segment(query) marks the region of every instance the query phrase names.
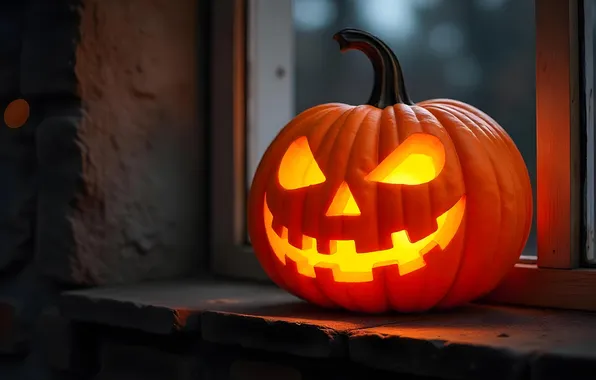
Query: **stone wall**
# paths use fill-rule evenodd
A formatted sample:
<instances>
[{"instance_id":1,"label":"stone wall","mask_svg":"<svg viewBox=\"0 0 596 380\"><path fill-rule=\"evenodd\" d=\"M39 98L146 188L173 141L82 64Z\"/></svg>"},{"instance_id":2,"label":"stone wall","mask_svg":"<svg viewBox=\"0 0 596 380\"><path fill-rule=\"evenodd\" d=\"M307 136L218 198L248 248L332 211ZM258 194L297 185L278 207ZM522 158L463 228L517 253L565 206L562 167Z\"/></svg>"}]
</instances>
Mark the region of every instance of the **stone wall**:
<instances>
[{"instance_id":1,"label":"stone wall","mask_svg":"<svg viewBox=\"0 0 596 380\"><path fill-rule=\"evenodd\" d=\"M0 3L0 108L3 113L7 105L16 99L25 99L29 106L29 118L18 129L0 125L0 332L0 379L47 379L49 374L39 341L47 328L40 324L40 314L54 305L59 293L68 288L110 284L124 284L160 278L177 278L200 272L206 259L205 216L204 134L197 69L201 66L199 22L201 1L191 0L13 0Z\"/></svg>"},{"instance_id":2,"label":"stone wall","mask_svg":"<svg viewBox=\"0 0 596 380\"><path fill-rule=\"evenodd\" d=\"M72 161L79 160L80 177L73 180L75 165L69 167L70 192L59 194L60 200L47 202L51 221L66 215L62 224L40 236L40 249L47 273L64 281L80 284L110 284L182 275L199 266L199 206L203 196L200 185L206 180L201 177L201 135L197 112L197 1L190 0L85 0L81 11L80 40L76 49L75 71L84 114L77 122L64 120L64 125L74 123L76 146L72 142L72 136L66 133L51 139L55 149L60 149L54 140L67 139L63 145L71 145Z\"/></svg>"}]
</instances>

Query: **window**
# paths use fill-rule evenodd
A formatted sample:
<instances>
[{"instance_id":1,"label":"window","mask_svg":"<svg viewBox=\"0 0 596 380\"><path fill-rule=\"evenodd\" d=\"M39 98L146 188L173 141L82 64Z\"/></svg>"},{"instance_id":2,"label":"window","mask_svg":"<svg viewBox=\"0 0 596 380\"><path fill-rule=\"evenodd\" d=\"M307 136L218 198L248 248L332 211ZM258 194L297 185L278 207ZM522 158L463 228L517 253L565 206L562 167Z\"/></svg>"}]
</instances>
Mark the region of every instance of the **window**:
<instances>
[{"instance_id":1,"label":"window","mask_svg":"<svg viewBox=\"0 0 596 380\"><path fill-rule=\"evenodd\" d=\"M480 0L454 3L446 0L226 0L213 5L212 88L212 236L212 270L220 274L261 279L266 278L252 253L245 231L245 204L247 189L259 159L273 137L297 113L316 104L335 101L356 104L364 103L372 86L372 69L364 56L359 52L340 53L331 36L346 25L368 30L384 39L398 55L406 76L409 91L414 100L449 97L468 102L492 115L510 134L522 153L531 175L534 192L534 227L520 262L510 276L489 298L495 301L559 307L595 309L596 273L586 267L595 263L593 226L596 221L594 158L593 65L594 5L587 1Z\"/></svg>"}]
</instances>

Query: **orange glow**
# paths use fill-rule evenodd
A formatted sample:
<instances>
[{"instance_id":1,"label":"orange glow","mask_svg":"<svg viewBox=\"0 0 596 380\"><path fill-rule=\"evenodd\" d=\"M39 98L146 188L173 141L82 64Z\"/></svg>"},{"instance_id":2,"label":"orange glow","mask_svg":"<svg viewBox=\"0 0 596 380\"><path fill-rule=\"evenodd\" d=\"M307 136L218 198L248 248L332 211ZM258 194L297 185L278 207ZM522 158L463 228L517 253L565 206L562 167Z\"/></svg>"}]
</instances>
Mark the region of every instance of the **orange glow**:
<instances>
[{"instance_id":1,"label":"orange glow","mask_svg":"<svg viewBox=\"0 0 596 380\"><path fill-rule=\"evenodd\" d=\"M307 137L303 136L294 141L290 146L282 158L278 174L279 182L282 187L288 190L297 189L325 182L326 178L317 163L315 159L308 143Z\"/></svg>"},{"instance_id":2,"label":"orange glow","mask_svg":"<svg viewBox=\"0 0 596 380\"><path fill-rule=\"evenodd\" d=\"M333 241L337 247L335 253L330 255L319 253L316 248L316 238L303 236L303 241L308 245L303 245L302 249L295 247L288 242L288 229L284 227L279 235L272 229L273 216L267 204L265 195L264 208L264 220L266 233L271 247L279 261L286 264L286 256L296 262L298 273L312 278L316 277L314 267L332 268L335 281L340 282L365 282L373 280L372 269L376 267L392 265L398 265L400 275L405 275L426 266L423 256L437 245L444 249L451 241L457 232L462 221L465 209L465 196L461 197L457 203L437 218L437 231L414 243L410 243L405 230L392 233L393 248L367 253L356 253L354 240Z\"/></svg>"},{"instance_id":3,"label":"orange glow","mask_svg":"<svg viewBox=\"0 0 596 380\"><path fill-rule=\"evenodd\" d=\"M27 121L30 115L30 109L29 105L27 101L23 99L16 99L8 104L5 110L4 115L4 121L7 126L11 128L19 128L23 126Z\"/></svg>"},{"instance_id":4,"label":"orange glow","mask_svg":"<svg viewBox=\"0 0 596 380\"><path fill-rule=\"evenodd\" d=\"M360 210L345 180L340 186L333 199L331 204L326 213L326 216L332 216L351 215L356 216L361 214Z\"/></svg>"},{"instance_id":5,"label":"orange glow","mask_svg":"<svg viewBox=\"0 0 596 380\"><path fill-rule=\"evenodd\" d=\"M366 179L372 181L393 184L417 185L429 182L436 178L443 168L445 163L445 151L441 142L437 137L426 134L417 133L410 136L380 163L372 172L367 175Z\"/></svg>"}]
</instances>

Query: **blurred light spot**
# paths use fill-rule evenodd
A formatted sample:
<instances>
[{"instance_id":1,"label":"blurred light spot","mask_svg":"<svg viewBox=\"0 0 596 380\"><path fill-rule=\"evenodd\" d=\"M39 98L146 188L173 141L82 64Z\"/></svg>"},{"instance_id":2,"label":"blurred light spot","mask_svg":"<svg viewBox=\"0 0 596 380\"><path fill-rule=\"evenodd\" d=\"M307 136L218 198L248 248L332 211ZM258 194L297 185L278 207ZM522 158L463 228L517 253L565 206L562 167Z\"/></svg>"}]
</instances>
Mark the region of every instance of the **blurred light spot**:
<instances>
[{"instance_id":1,"label":"blurred light spot","mask_svg":"<svg viewBox=\"0 0 596 380\"><path fill-rule=\"evenodd\" d=\"M454 56L461 52L464 42L464 37L460 28L455 24L451 22L445 22L433 27L429 34L429 46L436 54L445 57Z\"/></svg>"},{"instance_id":2,"label":"blurred light spot","mask_svg":"<svg viewBox=\"0 0 596 380\"><path fill-rule=\"evenodd\" d=\"M435 7L440 4L443 0L417 0L413 2L413 4L416 8L423 9L430 9Z\"/></svg>"},{"instance_id":3,"label":"blurred light spot","mask_svg":"<svg viewBox=\"0 0 596 380\"><path fill-rule=\"evenodd\" d=\"M416 2L411 0L358 0L356 3L357 9L357 13L365 26L364 28L368 30L372 33L391 40L403 40L409 37L415 32L417 25L417 19L414 7Z\"/></svg>"},{"instance_id":4,"label":"blurred light spot","mask_svg":"<svg viewBox=\"0 0 596 380\"><path fill-rule=\"evenodd\" d=\"M476 0L476 4L480 9L487 10L496 10L503 7L509 0Z\"/></svg>"},{"instance_id":5,"label":"blurred light spot","mask_svg":"<svg viewBox=\"0 0 596 380\"><path fill-rule=\"evenodd\" d=\"M337 8L335 3L331 0L293 0L293 15L295 27L301 31L312 31L323 28L333 22L337 15Z\"/></svg>"},{"instance_id":6,"label":"blurred light spot","mask_svg":"<svg viewBox=\"0 0 596 380\"><path fill-rule=\"evenodd\" d=\"M472 55L467 57L462 57L453 59L445 66L444 75L447 82L452 85L462 87L473 87L479 85L482 79L482 69L476 59Z\"/></svg>"},{"instance_id":7,"label":"blurred light spot","mask_svg":"<svg viewBox=\"0 0 596 380\"><path fill-rule=\"evenodd\" d=\"M4 115L4 120L6 125L11 128L19 128L23 126L27 121L29 117L30 111L28 102L23 99L17 99L8 104L5 110Z\"/></svg>"}]
</instances>

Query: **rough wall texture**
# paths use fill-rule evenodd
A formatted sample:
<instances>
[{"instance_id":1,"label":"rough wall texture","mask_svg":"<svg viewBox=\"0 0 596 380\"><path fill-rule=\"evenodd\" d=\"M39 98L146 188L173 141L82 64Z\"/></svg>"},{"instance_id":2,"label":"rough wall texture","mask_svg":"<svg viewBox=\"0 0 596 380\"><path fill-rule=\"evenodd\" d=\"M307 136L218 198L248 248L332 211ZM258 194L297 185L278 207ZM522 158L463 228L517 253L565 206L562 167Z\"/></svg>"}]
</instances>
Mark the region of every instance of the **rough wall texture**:
<instances>
[{"instance_id":1,"label":"rough wall texture","mask_svg":"<svg viewBox=\"0 0 596 380\"><path fill-rule=\"evenodd\" d=\"M85 0L81 12L80 41L77 49L75 70L84 112L78 131L78 142L82 156L81 189L76 196L75 209L70 219L75 247L69 259L72 279L77 283L100 284L128 282L183 274L197 267L199 241L197 225L201 189L197 185L200 180L199 144L200 140L197 115L196 40L197 13L195 0Z\"/></svg>"}]
</instances>

